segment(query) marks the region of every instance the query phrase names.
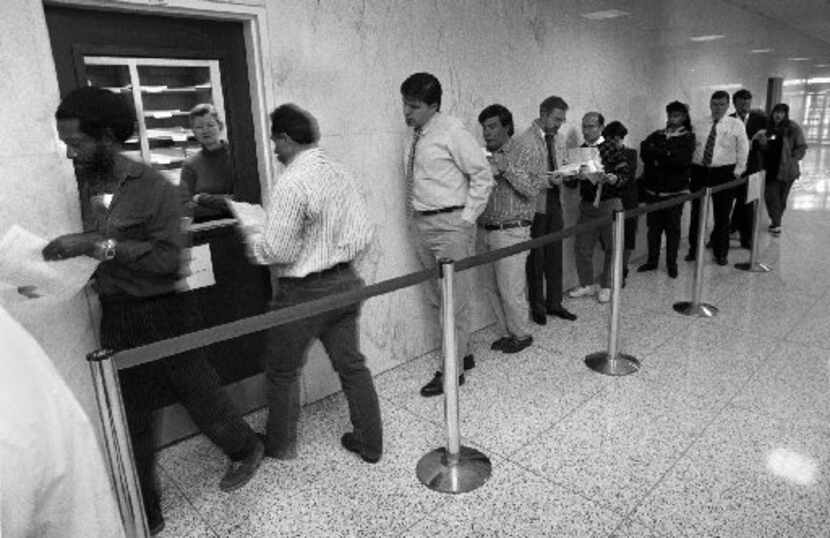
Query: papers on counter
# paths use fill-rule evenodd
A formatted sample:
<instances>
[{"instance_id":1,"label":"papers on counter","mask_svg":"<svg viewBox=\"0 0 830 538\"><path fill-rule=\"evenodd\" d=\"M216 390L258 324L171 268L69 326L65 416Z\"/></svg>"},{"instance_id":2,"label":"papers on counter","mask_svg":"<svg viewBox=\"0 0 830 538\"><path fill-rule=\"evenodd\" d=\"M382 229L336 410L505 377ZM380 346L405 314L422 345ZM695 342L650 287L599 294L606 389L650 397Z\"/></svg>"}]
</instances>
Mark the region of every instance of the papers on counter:
<instances>
[{"instance_id":1,"label":"papers on counter","mask_svg":"<svg viewBox=\"0 0 830 538\"><path fill-rule=\"evenodd\" d=\"M100 262L92 257L83 256L57 261L44 261L41 250L49 243L44 239L14 224L0 240L0 281L3 285L4 292L0 298L3 302L21 298L36 299L40 297L52 297L73 295L85 287Z\"/></svg>"}]
</instances>

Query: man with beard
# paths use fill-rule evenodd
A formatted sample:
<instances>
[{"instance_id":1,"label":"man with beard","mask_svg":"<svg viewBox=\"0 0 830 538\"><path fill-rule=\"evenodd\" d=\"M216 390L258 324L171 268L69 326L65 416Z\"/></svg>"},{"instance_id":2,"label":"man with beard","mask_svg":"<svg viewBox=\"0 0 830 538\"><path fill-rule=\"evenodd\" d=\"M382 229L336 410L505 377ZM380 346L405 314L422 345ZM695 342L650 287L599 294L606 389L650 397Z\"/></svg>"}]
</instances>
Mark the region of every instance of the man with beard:
<instances>
[{"instance_id":1,"label":"man with beard","mask_svg":"<svg viewBox=\"0 0 830 538\"><path fill-rule=\"evenodd\" d=\"M62 100L55 114L58 132L75 167L83 195L92 199L84 214L85 232L59 236L43 249L44 259L53 260L85 255L102 260L93 278L102 307L100 334L102 348L114 350L132 348L192 331L199 327L198 311L191 295L177 293L185 237L182 231L183 210L176 187L148 165L130 160L119 153L124 142L134 132L135 114L129 103L120 96L100 88L84 87L71 92ZM217 374L200 349L146 365L137 366L120 372L122 391L145 509L151 533L156 535L164 526L154 474L154 439L151 415L159 400L158 388L164 384L171 388L200 429L229 456L231 462L219 485L224 492L243 486L255 473L263 457L264 445L241 417L224 391Z\"/></svg>"}]
</instances>

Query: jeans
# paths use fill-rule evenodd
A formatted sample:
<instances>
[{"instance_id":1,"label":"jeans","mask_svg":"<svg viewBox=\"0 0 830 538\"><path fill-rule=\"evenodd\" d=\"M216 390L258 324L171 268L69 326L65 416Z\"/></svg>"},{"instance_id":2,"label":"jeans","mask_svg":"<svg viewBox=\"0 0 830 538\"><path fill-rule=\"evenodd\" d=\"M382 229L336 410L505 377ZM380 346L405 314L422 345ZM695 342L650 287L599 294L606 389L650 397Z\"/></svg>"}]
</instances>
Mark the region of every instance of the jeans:
<instances>
[{"instance_id":1,"label":"jeans","mask_svg":"<svg viewBox=\"0 0 830 538\"><path fill-rule=\"evenodd\" d=\"M613 252L612 225L610 224L577 234L575 238L575 257L580 286L592 285L595 281L593 260L594 246L598 241L604 253L603 269L599 279L600 288L611 288ZM622 208L620 198L613 198L599 202L599 207L594 207L592 202L580 201L580 213L578 225L595 219L612 216L614 211Z\"/></svg>"},{"instance_id":2,"label":"jeans","mask_svg":"<svg viewBox=\"0 0 830 538\"><path fill-rule=\"evenodd\" d=\"M528 303L526 299L526 290L525 271L527 250L509 257L500 259L483 267L487 273L484 280L484 289L495 315L500 336L515 336L522 339L531 334L529 320ZM530 226L494 230L480 230L482 250L495 250L517 244L530 239Z\"/></svg>"},{"instance_id":3,"label":"jeans","mask_svg":"<svg viewBox=\"0 0 830 538\"><path fill-rule=\"evenodd\" d=\"M269 455L285 458L296 455L297 427L300 410L300 375L306 360L308 349L316 338L320 339L339 378L348 403L350 419L357 439L363 446L363 454L370 457L380 456L382 452L382 429L379 405L372 377L359 346L358 318L360 305L355 304L272 328L268 334L268 349L264 359L265 365L266 392L269 408L266 430L266 448ZM271 304L272 311L335 294L361 288L365 285L350 266L338 267L303 278L281 278Z\"/></svg>"},{"instance_id":4,"label":"jeans","mask_svg":"<svg viewBox=\"0 0 830 538\"><path fill-rule=\"evenodd\" d=\"M772 226L776 227L781 225L781 219L786 208L788 196L793 183L775 180L765 180L765 188L764 197L767 210Z\"/></svg>"}]
</instances>

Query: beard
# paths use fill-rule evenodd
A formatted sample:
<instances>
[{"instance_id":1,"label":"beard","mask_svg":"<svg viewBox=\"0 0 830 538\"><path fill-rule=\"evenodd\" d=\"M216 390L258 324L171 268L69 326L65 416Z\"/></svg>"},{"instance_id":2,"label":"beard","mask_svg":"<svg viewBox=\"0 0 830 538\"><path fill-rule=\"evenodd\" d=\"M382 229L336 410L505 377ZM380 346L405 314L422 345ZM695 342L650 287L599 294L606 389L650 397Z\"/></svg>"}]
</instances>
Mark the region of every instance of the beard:
<instances>
[{"instance_id":1,"label":"beard","mask_svg":"<svg viewBox=\"0 0 830 538\"><path fill-rule=\"evenodd\" d=\"M113 174L115 160L113 152L104 144L97 144L94 152L88 160L73 162L77 180L81 183L86 183L93 192L100 191L106 186L112 183L114 179Z\"/></svg>"}]
</instances>

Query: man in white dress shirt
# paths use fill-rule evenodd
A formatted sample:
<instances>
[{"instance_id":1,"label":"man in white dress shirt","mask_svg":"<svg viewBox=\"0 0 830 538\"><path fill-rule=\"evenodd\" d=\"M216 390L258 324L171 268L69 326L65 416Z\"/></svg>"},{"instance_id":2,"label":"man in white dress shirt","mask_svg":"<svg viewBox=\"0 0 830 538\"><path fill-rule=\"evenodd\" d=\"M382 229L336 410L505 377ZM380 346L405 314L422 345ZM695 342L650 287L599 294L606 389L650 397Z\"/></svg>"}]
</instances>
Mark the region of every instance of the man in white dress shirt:
<instances>
[{"instance_id":1,"label":"man in white dress shirt","mask_svg":"<svg viewBox=\"0 0 830 538\"><path fill-rule=\"evenodd\" d=\"M693 123L696 136L696 143L691 174L693 191L708 187L714 187L740 177L746 168L749 144L744 125L738 118L726 116L729 107L730 97L728 93L721 90L713 93L710 100L710 116ZM715 260L718 265L724 265L728 263L730 213L735 194L734 188L713 194L712 199L714 222L714 229L711 235L712 246ZM698 225L700 214L700 199L692 201L692 207L689 232L689 252L685 259L691 261L695 260Z\"/></svg>"}]
</instances>

